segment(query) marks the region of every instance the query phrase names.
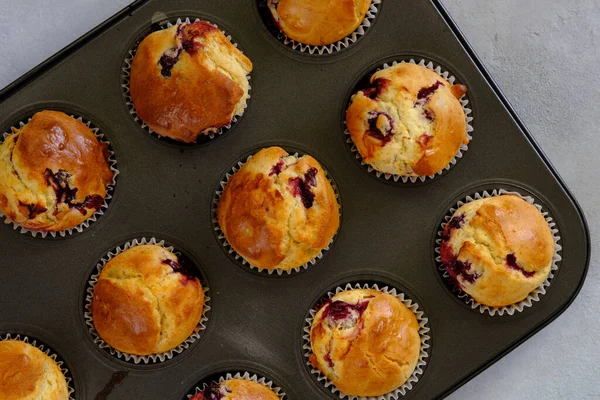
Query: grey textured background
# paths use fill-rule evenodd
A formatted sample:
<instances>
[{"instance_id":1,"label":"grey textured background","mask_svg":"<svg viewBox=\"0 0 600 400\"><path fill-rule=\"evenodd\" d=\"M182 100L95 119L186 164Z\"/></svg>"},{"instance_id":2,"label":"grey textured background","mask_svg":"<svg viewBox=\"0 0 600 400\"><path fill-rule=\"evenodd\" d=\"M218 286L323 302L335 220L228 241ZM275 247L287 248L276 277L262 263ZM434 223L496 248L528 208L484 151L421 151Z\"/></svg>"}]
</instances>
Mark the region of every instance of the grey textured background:
<instances>
[{"instance_id":1,"label":"grey textured background","mask_svg":"<svg viewBox=\"0 0 600 400\"><path fill-rule=\"evenodd\" d=\"M454 394L452 399L600 398L599 374L596 361L600 358L600 265L600 246L597 239L600 234L600 172L596 164L600 142L600 132L596 124L600 95L600 0L444 0L460 27L545 152L584 208L592 234L592 262L586 284L571 308L548 327ZM0 0L0 87L3 87L128 4L131 0Z\"/></svg>"}]
</instances>

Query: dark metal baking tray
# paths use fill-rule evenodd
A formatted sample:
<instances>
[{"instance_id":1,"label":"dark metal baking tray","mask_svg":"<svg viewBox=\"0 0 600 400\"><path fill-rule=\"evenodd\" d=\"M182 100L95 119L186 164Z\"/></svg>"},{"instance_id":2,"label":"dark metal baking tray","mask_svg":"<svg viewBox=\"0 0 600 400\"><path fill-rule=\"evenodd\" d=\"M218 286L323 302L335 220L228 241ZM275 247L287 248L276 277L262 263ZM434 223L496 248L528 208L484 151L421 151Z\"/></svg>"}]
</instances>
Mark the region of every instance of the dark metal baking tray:
<instances>
[{"instance_id":1,"label":"dark metal baking tray","mask_svg":"<svg viewBox=\"0 0 600 400\"><path fill-rule=\"evenodd\" d=\"M323 57L303 55L284 46L272 36L260 19L257 2L250 0L143 0L134 3L0 92L0 123L2 131L34 109L55 108L80 112L104 130L115 151L120 173L112 202L106 214L82 233L62 239L35 238L1 225L0 333L17 332L32 335L53 348L65 361L73 373L78 399L180 399L199 381L220 372L247 370L268 376L284 388L290 399L334 398L306 372L302 350L302 328L307 310L326 290L349 281L385 282L403 288L416 298L429 316L432 337L429 360L423 376L405 398L437 398L449 394L547 325L570 305L583 284L589 261L589 235L581 209L438 1L384 0L375 23L367 34L346 50ZM144 133L128 114L122 98L121 69L126 52L159 11L170 17L194 15L212 20L234 35L254 64L252 101L243 118L226 136L202 146L172 145ZM217 182L225 170L247 152L273 143L300 149L322 161L337 182L343 202L343 223L336 242L322 261L301 274L279 277L252 274L232 262L221 249L212 232L210 205ZM341 117L348 91L361 74L380 61L396 57L428 58L447 68L468 88L474 120L474 138L464 158L443 176L425 185L389 185L365 173L344 146ZM85 327L82 313L85 283L97 260L116 246L141 235L163 238L185 250L201 266L211 285L212 309L208 326L200 342L171 362L149 366L135 366L112 358L94 345ZM505 186L530 192L552 213L560 229L563 259L546 295L534 306L512 316L494 317L473 311L454 297L439 278L433 252L435 233L444 214L459 199L478 190Z\"/></svg>"}]
</instances>

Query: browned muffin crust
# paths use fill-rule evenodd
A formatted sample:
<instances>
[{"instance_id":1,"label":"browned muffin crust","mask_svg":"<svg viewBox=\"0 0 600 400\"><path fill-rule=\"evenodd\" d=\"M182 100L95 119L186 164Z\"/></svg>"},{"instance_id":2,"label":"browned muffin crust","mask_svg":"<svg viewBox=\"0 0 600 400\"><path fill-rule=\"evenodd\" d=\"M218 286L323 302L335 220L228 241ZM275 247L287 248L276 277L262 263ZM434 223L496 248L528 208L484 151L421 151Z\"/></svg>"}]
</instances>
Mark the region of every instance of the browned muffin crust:
<instances>
[{"instance_id":1,"label":"browned muffin crust","mask_svg":"<svg viewBox=\"0 0 600 400\"><path fill-rule=\"evenodd\" d=\"M76 227L100 209L106 195L107 185L112 181L113 175L108 163L108 150L105 144L99 141L90 129L83 123L61 112L53 111L42 111L35 114L29 123L8 137L0 147L0 208L5 215L25 228L38 231L59 231Z\"/></svg>"},{"instance_id":2,"label":"browned muffin crust","mask_svg":"<svg viewBox=\"0 0 600 400\"><path fill-rule=\"evenodd\" d=\"M281 269L286 270L301 266L317 256L320 251L329 245L339 226L339 208L334 191L317 160L310 156L298 158L291 156L284 150L278 147L272 147L260 150L230 179L219 201L217 212L218 222L227 240L235 250L254 266L265 269Z\"/></svg>"},{"instance_id":3,"label":"browned muffin crust","mask_svg":"<svg viewBox=\"0 0 600 400\"><path fill-rule=\"evenodd\" d=\"M253 69L250 60L230 42L220 30L206 21L199 21L189 24L182 24L152 33L140 43L132 63L130 78L130 92L137 114L151 129L163 136L188 143L196 141L198 135L209 134L230 123L234 115L241 114L248 98L249 85L246 76Z\"/></svg>"},{"instance_id":4,"label":"browned muffin crust","mask_svg":"<svg viewBox=\"0 0 600 400\"><path fill-rule=\"evenodd\" d=\"M256 382L244 379L230 379L219 383L215 383L206 388L207 389L193 396L190 400L211 400L215 399L224 400L279 400L279 397L271 390L266 386Z\"/></svg>"}]
</instances>

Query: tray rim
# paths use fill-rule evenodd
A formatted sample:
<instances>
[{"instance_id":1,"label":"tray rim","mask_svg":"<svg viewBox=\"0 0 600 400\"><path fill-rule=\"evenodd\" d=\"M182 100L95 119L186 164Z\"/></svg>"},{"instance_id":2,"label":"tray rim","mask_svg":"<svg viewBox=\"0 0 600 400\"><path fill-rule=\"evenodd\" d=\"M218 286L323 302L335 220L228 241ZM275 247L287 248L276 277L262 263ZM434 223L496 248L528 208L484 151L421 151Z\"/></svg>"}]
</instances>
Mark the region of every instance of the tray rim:
<instances>
[{"instance_id":1,"label":"tray rim","mask_svg":"<svg viewBox=\"0 0 600 400\"><path fill-rule=\"evenodd\" d=\"M585 237L586 258L582 277L571 297L560 307L535 327L524 334L516 341L500 352L474 371L462 378L439 395L438 399L446 397L490 367L547 326L567 310L578 296L585 282L589 269L591 253L591 240L589 228L584 212L580 205L522 120L500 88L452 17L446 6L443 5L442 0L429 0L460 44L463 49L504 107L561 188L573 205L580 218ZM134 0L133 2L39 64L0 90L0 103L6 100L35 79L39 75L51 69L72 53L83 47L112 26L119 22L150 1L151 0Z\"/></svg>"}]
</instances>

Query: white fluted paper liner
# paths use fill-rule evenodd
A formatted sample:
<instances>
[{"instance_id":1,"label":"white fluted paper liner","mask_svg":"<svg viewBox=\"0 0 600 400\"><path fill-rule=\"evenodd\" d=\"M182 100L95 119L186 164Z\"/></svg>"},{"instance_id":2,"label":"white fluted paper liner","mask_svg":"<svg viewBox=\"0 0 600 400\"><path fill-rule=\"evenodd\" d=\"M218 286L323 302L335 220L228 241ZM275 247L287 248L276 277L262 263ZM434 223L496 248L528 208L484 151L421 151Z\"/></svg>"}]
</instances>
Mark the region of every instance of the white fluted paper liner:
<instances>
[{"instance_id":1,"label":"white fluted paper liner","mask_svg":"<svg viewBox=\"0 0 600 400\"><path fill-rule=\"evenodd\" d=\"M343 131L346 138L346 142L351 146L351 152L355 154L356 159L360 161L361 165L370 173L381 179L388 180L392 180L395 182L409 183L424 182L437 176L441 175L457 163L458 159L462 158L464 153L468 150L468 144L462 144L456 155L449 163L449 164L440 171L432 175L426 176L407 176L384 173L375 169L375 168L363 161L361 156L356 146L353 141L347 128ZM458 82L456 77L449 72L434 64L433 62L422 59L418 62L411 58L407 60L394 61L390 64L384 63L382 67L376 70L379 71L401 63L409 63L425 67L435 72L442 77L452 85ZM469 101L466 94L459 99L459 101L463 108L466 119L466 135L470 142L473 139L472 135L473 129L472 125L473 117L471 116L472 110L469 105Z\"/></svg>"},{"instance_id":2,"label":"white fluted paper liner","mask_svg":"<svg viewBox=\"0 0 600 400\"><path fill-rule=\"evenodd\" d=\"M323 383L325 387L330 389L332 393L337 394L340 399L359 400L396 400L403 396L415 386L423 372L423 368L426 364L426 360L429 356L428 352L430 335L429 320L416 302L413 301L403 293L395 288L386 286L381 288L376 284L363 284L357 283L353 285L349 283L344 286L337 287L334 291L330 291L323 298L330 299L341 292L357 289L370 289L394 296L400 300L403 304L415 314L419 325L419 334L421 343L419 359L413 372L406 382L395 390L384 395L378 396L365 397L350 395L342 392L318 369L312 366L309 360L312 350L310 338L310 332L314 318L319 309L314 308L309 311L310 317L305 319L305 324L303 330L303 347L306 365L311 369L311 373L316 375L318 381Z\"/></svg>"},{"instance_id":3,"label":"white fluted paper liner","mask_svg":"<svg viewBox=\"0 0 600 400\"><path fill-rule=\"evenodd\" d=\"M300 270L309 268L309 266L314 265L324 256L325 252L329 250L331 246L337 237L338 232L336 232L329 245L320 251L316 257L301 266L287 270L281 269L264 269L253 265L238 253L237 253L226 239L224 234L219 225L217 215L217 209L219 201L225 188L232 176L240 170L244 164L252 158L252 154L244 161L239 161L230 171L225 174L224 180L219 183L221 190L216 191L213 199L213 203L211 209L211 218L213 225L213 230L217 233L217 238L221 245L227 249L228 253L243 265L259 272L266 272L270 275L274 273L280 276L286 273L289 275L293 272L300 272ZM321 166L334 191L341 219L342 208L339 191L332 179L328 177L329 173ZM292 155L297 158L301 156L298 152Z\"/></svg>"},{"instance_id":4,"label":"white fluted paper liner","mask_svg":"<svg viewBox=\"0 0 600 400\"><path fill-rule=\"evenodd\" d=\"M129 50L124 61L124 66L122 67L121 86L123 90L123 96L130 115L133 117L134 121L138 123L143 130L150 134L155 135L160 138L164 137L169 139L169 137L160 135L149 127L138 115L131 97L130 90L130 78L131 66L139 44L141 41L135 43L133 48ZM199 135L198 137L206 137L213 139L227 132L236 123L246 110L252 93L252 88L249 84L248 92L248 96L242 112L235 114L230 122L226 125L204 134ZM184 23L188 24L202 20L197 18L192 21L188 16L186 19L179 18L171 22L161 25L162 29L170 28L172 26ZM234 47L238 48L238 43L234 42L232 36L218 27L217 25L210 23L216 28L220 30L233 45ZM250 83L251 77L251 73L246 78Z\"/></svg>"},{"instance_id":5,"label":"white fluted paper liner","mask_svg":"<svg viewBox=\"0 0 600 400\"><path fill-rule=\"evenodd\" d=\"M540 296L544 295L554 276L554 272L558 270L558 262L562 260L560 253L562 246L558 243L561 239L557 225L547 211L543 210L542 206L536 204L534 198L530 196L526 196L518 192L501 189L495 189L490 192L485 191L469 196L464 200L459 202L449 210L437 234L435 251L438 268L444 279L451 283L453 286L452 290L456 295L473 309L479 310L482 314L486 312L492 316L497 315L502 316L505 314L512 315L516 312L521 312L540 300ZM527 298L515 304L501 307L493 307L482 304L476 301L469 295L460 289L452 279L446 270L441 259L440 250L442 239L443 230L454 214L461 206L472 201L501 195L516 195L520 197L537 208L547 222L553 237L554 245L554 253L550 272L546 280L537 288L528 295Z\"/></svg>"},{"instance_id":6,"label":"white fluted paper liner","mask_svg":"<svg viewBox=\"0 0 600 400\"><path fill-rule=\"evenodd\" d=\"M99 210L94 213L86 220L77 226L72 228L61 231L41 231L31 230L24 227L10 218L0 211L0 218L3 217L6 224L12 224L14 229L26 234L31 234L34 238L39 234L43 239L49 235L54 238L58 235L62 237L73 234L74 231L81 233L84 229L89 227L91 222L95 222L104 212L108 207L109 200L112 199L112 193L116 184L116 178L119 173L117 166L117 162L114 156L114 152L110 146L110 142L105 139L103 132L90 121L74 115L69 115L73 118L85 124L95 135L99 142L106 144L109 153L108 164L113 174L112 181L107 185L104 200ZM1 144L11 135L16 133L32 120L29 118L27 122L21 121L15 126L11 127L11 132L7 132L3 133L0 143Z\"/></svg>"},{"instance_id":7,"label":"white fluted paper liner","mask_svg":"<svg viewBox=\"0 0 600 400\"><path fill-rule=\"evenodd\" d=\"M109 345L100 337L95 328L91 308L93 297L94 288L98 281L101 271L110 260L119 254L133 247L140 245L159 245L179 257L181 254L176 251L173 246L167 246L164 240L159 240L153 237L149 238L144 238L138 239L134 239L128 242L105 255L97 264L95 272L90 278L86 292L84 316L85 322L89 332L92 336L94 342L99 348L107 350L111 355L123 360L137 364L157 363L172 359L176 354L180 354L185 350L200 337L200 332L206 329L206 323L208 320L207 314L210 309L210 297L208 297L209 288L204 285L203 288L205 295L203 313L195 331L181 344L175 348L163 353L142 356L121 352L113 348Z\"/></svg>"},{"instance_id":8,"label":"white fluted paper liner","mask_svg":"<svg viewBox=\"0 0 600 400\"><path fill-rule=\"evenodd\" d=\"M202 384L202 387L196 385L194 392L187 395L187 399L191 398L195 395L201 392L210 386L213 382L220 383L233 379L242 379L252 381L263 385L267 387L271 390L282 400L287 398L285 392L279 387L275 385L272 381L268 380L264 377L259 377L258 375L247 372L239 372L234 374L228 373L224 376L220 376L217 381L206 382Z\"/></svg>"},{"instance_id":9,"label":"white fluted paper liner","mask_svg":"<svg viewBox=\"0 0 600 400\"><path fill-rule=\"evenodd\" d=\"M74 391L73 380L68 376L69 372L65 365L63 361L57 360L57 354L52 351L49 347L41 343L35 339L30 339L27 335L14 334L10 334L0 335L0 342L8 340L15 340L23 342L32 346L38 349L43 353L52 359L57 365L59 367L65 378L66 383L69 396L69 400L75 400Z\"/></svg>"},{"instance_id":10,"label":"white fluted paper liner","mask_svg":"<svg viewBox=\"0 0 600 400\"><path fill-rule=\"evenodd\" d=\"M310 45L299 42L287 37L281 30L276 35L277 39L287 46L297 51L304 53L320 55L332 54L350 46L358 40L362 36L366 34L368 30L374 22L380 6L383 0L372 0L368 11L360 25L348 36L332 44L319 46ZM267 8L270 4L279 2L277 0L268 0ZM272 15L271 9L269 9L270 14Z\"/></svg>"}]
</instances>

